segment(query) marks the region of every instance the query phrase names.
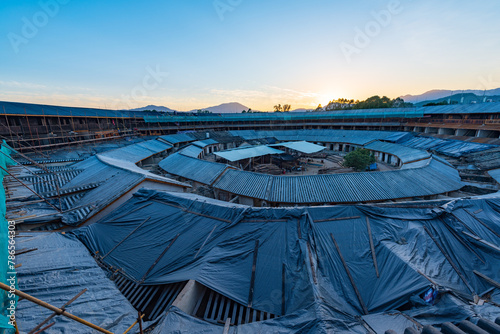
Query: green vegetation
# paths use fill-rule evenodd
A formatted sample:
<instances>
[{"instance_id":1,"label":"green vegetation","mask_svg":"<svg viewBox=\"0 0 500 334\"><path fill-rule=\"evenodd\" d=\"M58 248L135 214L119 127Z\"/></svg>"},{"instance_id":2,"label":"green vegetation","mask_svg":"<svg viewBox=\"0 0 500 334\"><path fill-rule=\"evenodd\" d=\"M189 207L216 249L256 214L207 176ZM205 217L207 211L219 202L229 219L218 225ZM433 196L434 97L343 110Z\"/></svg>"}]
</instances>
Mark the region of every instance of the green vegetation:
<instances>
[{"instance_id":1,"label":"green vegetation","mask_svg":"<svg viewBox=\"0 0 500 334\"><path fill-rule=\"evenodd\" d=\"M287 104L284 104L283 106L280 104L274 106L274 111L277 112L289 112L291 109L291 105Z\"/></svg>"},{"instance_id":2,"label":"green vegetation","mask_svg":"<svg viewBox=\"0 0 500 334\"><path fill-rule=\"evenodd\" d=\"M351 167L358 171L364 171L371 164L375 162L375 158L368 149L356 149L345 156L343 165L346 167Z\"/></svg>"},{"instance_id":3,"label":"green vegetation","mask_svg":"<svg viewBox=\"0 0 500 334\"><path fill-rule=\"evenodd\" d=\"M363 101L356 100L340 98L340 99L330 101L325 107L324 110L328 111L335 110L365 109L392 108L411 107L414 105L411 103L404 102L404 100L400 98L392 99L392 100L386 96L381 97L379 96L373 96ZM318 111L318 109L315 110Z\"/></svg>"},{"instance_id":4,"label":"green vegetation","mask_svg":"<svg viewBox=\"0 0 500 334\"><path fill-rule=\"evenodd\" d=\"M430 102L422 106L425 106L423 107L430 106L434 106L449 105L448 101L444 100L440 102ZM451 105L459 104L458 103L458 101L451 101Z\"/></svg>"}]
</instances>

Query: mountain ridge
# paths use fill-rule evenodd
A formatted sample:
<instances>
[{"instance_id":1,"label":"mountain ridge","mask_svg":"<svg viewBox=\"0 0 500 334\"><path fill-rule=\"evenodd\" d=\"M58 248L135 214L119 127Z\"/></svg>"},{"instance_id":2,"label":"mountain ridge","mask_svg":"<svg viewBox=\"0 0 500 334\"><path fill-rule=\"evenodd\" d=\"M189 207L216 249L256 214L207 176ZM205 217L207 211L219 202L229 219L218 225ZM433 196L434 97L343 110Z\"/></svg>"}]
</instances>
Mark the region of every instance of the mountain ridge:
<instances>
[{"instance_id":1,"label":"mountain ridge","mask_svg":"<svg viewBox=\"0 0 500 334\"><path fill-rule=\"evenodd\" d=\"M471 89L463 90L456 90L436 89L430 90L422 94L416 95L406 94L408 95L399 96L406 102L417 103L424 102L428 102L439 99L449 97L452 95L473 93L479 97L482 97L483 95L490 96L500 95L500 87L495 89L485 90L475 90Z\"/></svg>"}]
</instances>

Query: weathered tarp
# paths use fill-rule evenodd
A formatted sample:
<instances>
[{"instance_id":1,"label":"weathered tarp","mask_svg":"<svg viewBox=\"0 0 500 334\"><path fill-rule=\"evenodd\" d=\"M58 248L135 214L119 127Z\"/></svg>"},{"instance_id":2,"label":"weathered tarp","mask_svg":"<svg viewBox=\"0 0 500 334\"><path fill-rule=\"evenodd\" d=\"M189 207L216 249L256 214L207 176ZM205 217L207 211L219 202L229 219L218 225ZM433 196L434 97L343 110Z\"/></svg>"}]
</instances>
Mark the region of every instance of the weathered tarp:
<instances>
[{"instance_id":1,"label":"weathered tarp","mask_svg":"<svg viewBox=\"0 0 500 334\"><path fill-rule=\"evenodd\" d=\"M457 296L464 305L492 287L475 274L474 270L499 281L500 245L500 198L453 200L444 206L362 205L300 208L254 208L214 201L206 202L200 197L141 190L124 205L98 223L74 232L93 253L106 254L105 264L121 269L134 281L147 285L165 284L193 279L242 304L248 305L254 253L257 252L252 308L279 315L296 315L294 321L281 323L283 332L310 317L319 326L317 332L328 332L327 327L338 328L335 319L343 318L345 323L365 314L380 313L413 304L412 300L426 291L433 283Z\"/></svg>"},{"instance_id":2,"label":"weathered tarp","mask_svg":"<svg viewBox=\"0 0 500 334\"><path fill-rule=\"evenodd\" d=\"M23 265L18 269L19 285L20 290L57 307L61 307L85 288L88 290L66 308L67 311L89 322L116 333L123 333L137 318L137 312L109 279L90 255L87 250L78 240L58 233L36 233L17 238L17 249L37 249L18 256L18 260ZM26 333L50 316L53 312L26 300L22 300L18 304L16 314L21 332ZM62 333L86 334L96 332L88 327L62 316L52 318L56 324L43 332L51 334Z\"/></svg>"},{"instance_id":3,"label":"weathered tarp","mask_svg":"<svg viewBox=\"0 0 500 334\"><path fill-rule=\"evenodd\" d=\"M414 148L434 151L448 156L459 157L465 154L487 150L496 147L495 145L491 145L457 140L443 139L431 137L418 136L411 138L405 138L401 141L398 141L399 144L409 147Z\"/></svg>"}]
</instances>

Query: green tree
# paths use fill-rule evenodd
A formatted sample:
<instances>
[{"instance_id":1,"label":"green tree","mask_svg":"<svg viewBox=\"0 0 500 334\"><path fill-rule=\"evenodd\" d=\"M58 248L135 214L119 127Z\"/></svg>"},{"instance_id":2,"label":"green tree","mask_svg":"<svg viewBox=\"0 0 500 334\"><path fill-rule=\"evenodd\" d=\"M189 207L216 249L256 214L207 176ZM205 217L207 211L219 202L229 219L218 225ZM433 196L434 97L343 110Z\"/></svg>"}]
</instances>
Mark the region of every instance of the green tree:
<instances>
[{"instance_id":1,"label":"green tree","mask_svg":"<svg viewBox=\"0 0 500 334\"><path fill-rule=\"evenodd\" d=\"M351 167L358 171L363 171L371 164L375 162L375 158L369 150L365 149L356 149L345 156L343 165L346 167Z\"/></svg>"}]
</instances>

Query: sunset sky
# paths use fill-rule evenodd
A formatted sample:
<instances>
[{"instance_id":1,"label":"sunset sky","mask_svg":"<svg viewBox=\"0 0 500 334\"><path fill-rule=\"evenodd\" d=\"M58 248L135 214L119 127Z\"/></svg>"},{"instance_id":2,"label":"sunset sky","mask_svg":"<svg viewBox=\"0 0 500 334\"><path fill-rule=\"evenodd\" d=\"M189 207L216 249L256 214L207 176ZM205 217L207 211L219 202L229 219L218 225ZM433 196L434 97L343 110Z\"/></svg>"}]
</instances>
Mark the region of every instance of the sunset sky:
<instances>
[{"instance_id":1,"label":"sunset sky","mask_svg":"<svg viewBox=\"0 0 500 334\"><path fill-rule=\"evenodd\" d=\"M0 4L0 100L8 101L108 108L133 108L153 104L184 111L229 102L239 102L256 110L271 110L274 104L291 104L293 108L311 108L339 97L363 99L373 95L386 95L393 98L407 94L419 94L432 89L491 89L500 87L500 1L410 1L347 1L317 0L303 1L219 0L151 1L3 0Z\"/></svg>"}]
</instances>

